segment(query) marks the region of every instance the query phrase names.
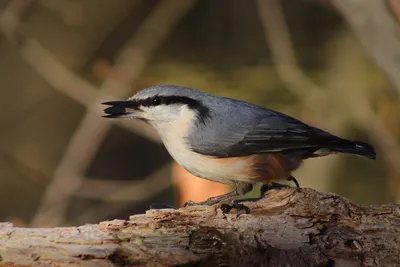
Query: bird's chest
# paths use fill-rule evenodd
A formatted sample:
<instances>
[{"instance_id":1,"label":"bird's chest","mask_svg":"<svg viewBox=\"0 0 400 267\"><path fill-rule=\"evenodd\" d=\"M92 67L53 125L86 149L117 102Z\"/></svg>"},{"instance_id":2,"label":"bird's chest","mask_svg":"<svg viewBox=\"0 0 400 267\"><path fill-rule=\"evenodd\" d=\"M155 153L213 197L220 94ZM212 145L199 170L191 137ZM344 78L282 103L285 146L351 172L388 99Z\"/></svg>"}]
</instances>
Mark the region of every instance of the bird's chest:
<instances>
[{"instance_id":1,"label":"bird's chest","mask_svg":"<svg viewBox=\"0 0 400 267\"><path fill-rule=\"evenodd\" d=\"M248 163L245 158L230 158L222 159L206 156L192 151L187 143L185 138L178 138L171 133L162 137L165 147L176 162L189 172L198 177L222 183L230 183L233 181L248 179L252 171ZM175 134L179 134L176 131Z\"/></svg>"},{"instance_id":2,"label":"bird's chest","mask_svg":"<svg viewBox=\"0 0 400 267\"><path fill-rule=\"evenodd\" d=\"M248 179L254 174L247 158L224 158L222 159L208 156L197 153L191 150L187 136L190 128L190 124L194 119L190 113L183 113L179 120L175 120L173 124L168 122L154 124L167 150L176 162L189 172L196 176L218 182L223 183L230 183L234 181L244 180Z\"/></svg>"}]
</instances>

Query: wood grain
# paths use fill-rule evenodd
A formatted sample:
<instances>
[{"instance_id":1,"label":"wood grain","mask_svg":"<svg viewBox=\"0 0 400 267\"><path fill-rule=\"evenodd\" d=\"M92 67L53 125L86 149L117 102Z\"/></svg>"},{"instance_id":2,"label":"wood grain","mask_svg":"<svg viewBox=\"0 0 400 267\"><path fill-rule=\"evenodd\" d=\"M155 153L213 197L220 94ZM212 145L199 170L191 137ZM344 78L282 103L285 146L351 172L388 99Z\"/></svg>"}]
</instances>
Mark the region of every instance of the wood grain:
<instances>
[{"instance_id":1,"label":"wood grain","mask_svg":"<svg viewBox=\"0 0 400 267\"><path fill-rule=\"evenodd\" d=\"M194 266L397 266L400 261L400 205L388 204L377 206L363 206L357 205L337 195L321 193L305 188L299 189L285 188L267 192L264 198L248 205L252 210L252 214L244 214L238 217L233 212L224 216L218 206L204 206L162 210L149 210L144 214L132 216L127 220L116 220L103 222L99 224L62 228L18 228L8 223L0 224L0 266L171 266L175 265Z\"/></svg>"}]
</instances>

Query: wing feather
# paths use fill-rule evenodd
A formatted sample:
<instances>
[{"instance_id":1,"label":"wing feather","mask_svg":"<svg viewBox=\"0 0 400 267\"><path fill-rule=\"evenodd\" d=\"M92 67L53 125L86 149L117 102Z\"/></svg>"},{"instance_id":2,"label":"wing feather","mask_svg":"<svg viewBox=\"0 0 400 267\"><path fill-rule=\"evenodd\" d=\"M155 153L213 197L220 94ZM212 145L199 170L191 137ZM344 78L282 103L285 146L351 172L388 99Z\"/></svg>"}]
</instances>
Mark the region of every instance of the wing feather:
<instances>
[{"instance_id":1,"label":"wing feather","mask_svg":"<svg viewBox=\"0 0 400 267\"><path fill-rule=\"evenodd\" d=\"M203 155L219 157L237 157L260 153L284 153L288 151L293 152L310 154L319 148L319 144L339 138L328 133L316 128L309 126L294 118L272 110L258 107L247 103L230 99L224 99L224 106L219 103L214 103L214 106L218 107L218 112L212 112L208 122L200 128L193 127L191 132L188 136L188 142L191 146L192 150Z\"/></svg>"},{"instance_id":2,"label":"wing feather","mask_svg":"<svg viewBox=\"0 0 400 267\"><path fill-rule=\"evenodd\" d=\"M321 144L337 139L335 136L316 128L307 125L293 118L284 116L275 116L262 119L259 123L243 132L232 131L224 136L224 144L231 144L228 146L220 146L222 144L208 143L206 151L196 151L201 153L218 157L226 157L245 156L260 153L277 153L296 152L310 155L319 148Z\"/></svg>"}]
</instances>

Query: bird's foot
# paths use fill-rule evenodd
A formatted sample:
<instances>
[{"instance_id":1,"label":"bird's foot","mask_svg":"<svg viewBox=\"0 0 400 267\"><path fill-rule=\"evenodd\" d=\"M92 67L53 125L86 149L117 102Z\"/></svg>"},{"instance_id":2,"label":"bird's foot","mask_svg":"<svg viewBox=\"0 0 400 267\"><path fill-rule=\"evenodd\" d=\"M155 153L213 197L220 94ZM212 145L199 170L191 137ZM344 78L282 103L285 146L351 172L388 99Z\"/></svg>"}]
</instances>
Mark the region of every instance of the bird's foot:
<instances>
[{"instance_id":1,"label":"bird's foot","mask_svg":"<svg viewBox=\"0 0 400 267\"><path fill-rule=\"evenodd\" d=\"M252 184L248 183L238 182L237 181L235 190L232 191L225 194L212 197L211 197L206 200L201 202L197 202L189 201L184 204L184 207L190 206L209 205L209 206L220 203L220 202L225 201L234 197L238 195L243 195L252 190Z\"/></svg>"},{"instance_id":2,"label":"bird's foot","mask_svg":"<svg viewBox=\"0 0 400 267\"><path fill-rule=\"evenodd\" d=\"M221 204L220 208L224 214L228 214L232 209L235 209L236 211L236 217L239 217L242 213L241 214L242 209L245 213L245 214L249 214L251 212L250 208L240 202L251 201L256 201L260 199L261 198L247 198L245 199L233 200L229 203L225 203Z\"/></svg>"},{"instance_id":3,"label":"bird's foot","mask_svg":"<svg viewBox=\"0 0 400 267\"><path fill-rule=\"evenodd\" d=\"M287 188L291 188L291 186L285 184L281 184L273 182L274 183L268 184L263 184L260 189L260 195L263 196L267 191L275 189L280 190L278 189ZM298 184L297 180L294 179L296 178L293 178L296 184L297 186ZM299 188L299 186L296 187Z\"/></svg>"},{"instance_id":4,"label":"bird's foot","mask_svg":"<svg viewBox=\"0 0 400 267\"><path fill-rule=\"evenodd\" d=\"M222 203L220 207L223 213L225 214L229 213L232 209L236 209L236 213L238 218L241 214L241 211L244 210L246 215L247 214L251 212L250 208L240 203L245 202L254 202L260 200L264 195L267 191L274 189L278 189L290 187L289 185L281 184L273 182L274 183L268 184L263 184L260 189L260 197L254 198L247 198L235 200L233 200L229 203ZM296 186L299 187L299 184L296 179L292 176L291 175L290 180L295 182Z\"/></svg>"}]
</instances>

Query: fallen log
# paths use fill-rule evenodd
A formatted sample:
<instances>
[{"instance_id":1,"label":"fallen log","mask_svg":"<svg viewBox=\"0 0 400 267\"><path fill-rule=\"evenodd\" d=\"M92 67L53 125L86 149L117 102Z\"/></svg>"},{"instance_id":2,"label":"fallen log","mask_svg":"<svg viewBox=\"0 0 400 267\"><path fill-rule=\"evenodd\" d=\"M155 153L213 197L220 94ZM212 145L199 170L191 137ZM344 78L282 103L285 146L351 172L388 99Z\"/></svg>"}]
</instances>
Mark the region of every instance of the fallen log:
<instances>
[{"instance_id":1,"label":"fallen log","mask_svg":"<svg viewBox=\"0 0 400 267\"><path fill-rule=\"evenodd\" d=\"M201 206L176 209L150 210L143 214L131 216L128 220L116 220L75 227L49 228L18 228L9 223L0 223L0 266L127 266L316 266L400 266L400 206L393 204L370 206L361 206L337 195L322 193L306 188L284 188L268 191L262 199L256 202L246 204L251 210L251 214L243 214L237 217L235 211L224 215L218 206Z\"/></svg>"}]
</instances>

